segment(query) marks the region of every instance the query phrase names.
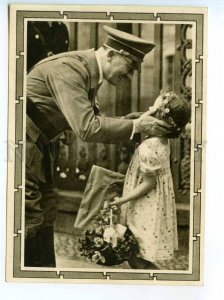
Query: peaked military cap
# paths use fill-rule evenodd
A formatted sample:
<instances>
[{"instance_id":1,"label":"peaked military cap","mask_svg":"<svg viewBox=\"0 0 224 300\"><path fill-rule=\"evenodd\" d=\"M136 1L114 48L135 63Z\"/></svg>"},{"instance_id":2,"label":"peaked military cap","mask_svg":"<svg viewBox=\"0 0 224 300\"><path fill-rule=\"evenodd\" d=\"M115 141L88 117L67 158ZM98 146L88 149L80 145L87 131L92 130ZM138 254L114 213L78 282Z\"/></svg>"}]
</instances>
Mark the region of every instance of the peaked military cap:
<instances>
[{"instance_id":1,"label":"peaked military cap","mask_svg":"<svg viewBox=\"0 0 224 300\"><path fill-rule=\"evenodd\" d=\"M104 43L104 46L111 48L120 53L130 57L134 61L139 64L143 62L144 56L152 50L155 46L154 44L144 39L140 38L136 36L113 28L105 25L104 24L103 28L108 34L108 35Z\"/></svg>"}]
</instances>

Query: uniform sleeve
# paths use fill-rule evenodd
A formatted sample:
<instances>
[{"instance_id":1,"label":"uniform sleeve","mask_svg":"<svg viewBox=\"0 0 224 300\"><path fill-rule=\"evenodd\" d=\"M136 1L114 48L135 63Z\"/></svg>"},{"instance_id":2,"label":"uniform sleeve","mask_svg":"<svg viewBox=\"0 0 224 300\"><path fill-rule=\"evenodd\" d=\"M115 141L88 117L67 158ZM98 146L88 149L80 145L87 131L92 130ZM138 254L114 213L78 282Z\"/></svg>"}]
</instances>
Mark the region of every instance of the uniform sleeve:
<instances>
[{"instance_id":1,"label":"uniform sleeve","mask_svg":"<svg viewBox=\"0 0 224 300\"><path fill-rule=\"evenodd\" d=\"M117 143L124 139L129 141L132 132L133 124L132 120L118 120L118 119L100 116L96 116L90 101L88 98L88 88L87 84L88 78L88 73L84 66L80 63L75 64L68 61L60 64L55 67L48 70L45 80L52 96L67 120L69 124L74 131L82 140L90 142Z\"/></svg>"},{"instance_id":2,"label":"uniform sleeve","mask_svg":"<svg viewBox=\"0 0 224 300\"><path fill-rule=\"evenodd\" d=\"M157 149L156 145L155 145L152 143L145 141L139 147L139 154L140 166L140 170L142 174L147 175L156 176L161 168L161 163Z\"/></svg>"}]
</instances>

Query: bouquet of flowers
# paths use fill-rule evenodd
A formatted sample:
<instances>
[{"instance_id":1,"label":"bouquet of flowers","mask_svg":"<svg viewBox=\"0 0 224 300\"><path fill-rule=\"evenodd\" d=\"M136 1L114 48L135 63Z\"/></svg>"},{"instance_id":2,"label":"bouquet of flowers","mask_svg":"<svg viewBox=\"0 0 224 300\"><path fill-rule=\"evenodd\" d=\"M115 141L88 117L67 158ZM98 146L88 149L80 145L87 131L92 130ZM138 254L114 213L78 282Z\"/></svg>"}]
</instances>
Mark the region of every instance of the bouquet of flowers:
<instances>
[{"instance_id":1,"label":"bouquet of flowers","mask_svg":"<svg viewBox=\"0 0 224 300\"><path fill-rule=\"evenodd\" d=\"M116 206L110 207L109 208L108 201L105 201L103 209L101 209L98 216L96 217L91 225L91 228L86 230L83 235L83 237L79 240L80 244L80 249L81 255L86 257L93 262L102 265L110 266L119 264L129 259L133 255L138 254L139 250L138 244L130 230L126 227L118 223L120 211Z\"/></svg>"}]
</instances>

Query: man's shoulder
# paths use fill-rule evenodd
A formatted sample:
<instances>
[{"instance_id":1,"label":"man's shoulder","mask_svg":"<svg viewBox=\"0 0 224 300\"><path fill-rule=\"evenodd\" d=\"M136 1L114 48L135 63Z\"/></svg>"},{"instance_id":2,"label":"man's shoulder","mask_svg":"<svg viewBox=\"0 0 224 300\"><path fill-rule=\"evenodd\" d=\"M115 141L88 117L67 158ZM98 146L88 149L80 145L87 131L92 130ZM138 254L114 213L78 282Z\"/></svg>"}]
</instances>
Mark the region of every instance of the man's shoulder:
<instances>
[{"instance_id":1,"label":"man's shoulder","mask_svg":"<svg viewBox=\"0 0 224 300\"><path fill-rule=\"evenodd\" d=\"M90 56L90 54L88 50L84 51L71 51L58 54L44 59L35 65L35 67L38 66L44 73L49 72L52 70L56 70L61 66L66 66L67 64L68 68L67 73L69 73L69 69L77 72L86 77L90 75L88 71L88 61L86 58ZM63 75L66 76L66 74Z\"/></svg>"},{"instance_id":2,"label":"man's shoulder","mask_svg":"<svg viewBox=\"0 0 224 300\"><path fill-rule=\"evenodd\" d=\"M95 58L94 50L93 49L89 49L87 50L83 50L71 51L65 52L58 54L45 58L37 63L36 66L39 65L52 62L53 63L59 63L70 60L79 65L83 65L90 64L93 58L94 60Z\"/></svg>"},{"instance_id":3,"label":"man's shoulder","mask_svg":"<svg viewBox=\"0 0 224 300\"><path fill-rule=\"evenodd\" d=\"M90 71L91 67L95 64L96 59L94 50L92 49L87 49L89 50L84 50L72 51L68 52L68 53L67 57L73 61L74 61L74 64L76 64L82 68L84 71L83 67L84 68L88 71Z\"/></svg>"},{"instance_id":4,"label":"man's shoulder","mask_svg":"<svg viewBox=\"0 0 224 300\"><path fill-rule=\"evenodd\" d=\"M85 50L71 51L62 53L46 58L39 62L36 66L39 66L42 70L44 74L49 73L53 71L54 72L63 66L67 66L67 70L65 76L71 76L71 72L74 72L73 76L77 75L83 77L85 81L91 82L91 88L96 88L99 78L99 69L98 67L94 49L89 49Z\"/></svg>"}]
</instances>

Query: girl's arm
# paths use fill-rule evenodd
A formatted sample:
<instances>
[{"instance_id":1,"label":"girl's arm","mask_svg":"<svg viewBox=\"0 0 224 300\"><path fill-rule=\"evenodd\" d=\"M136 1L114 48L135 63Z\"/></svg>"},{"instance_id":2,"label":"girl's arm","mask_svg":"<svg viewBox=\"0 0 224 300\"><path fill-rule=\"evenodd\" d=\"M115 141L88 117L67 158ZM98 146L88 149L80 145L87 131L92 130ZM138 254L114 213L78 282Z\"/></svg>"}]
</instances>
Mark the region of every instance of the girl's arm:
<instances>
[{"instance_id":1,"label":"girl's arm","mask_svg":"<svg viewBox=\"0 0 224 300\"><path fill-rule=\"evenodd\" d=\"M114 201L109 203L110 206L116 205L120 205L126 202L139 199L140 197L149 192L155 187L156 183L156 177L154 176L144 176L143 178L143 182L139 185L133 190L128 194L122 197L115 197L115 199Z\"/></svg>"}]
</instances>

